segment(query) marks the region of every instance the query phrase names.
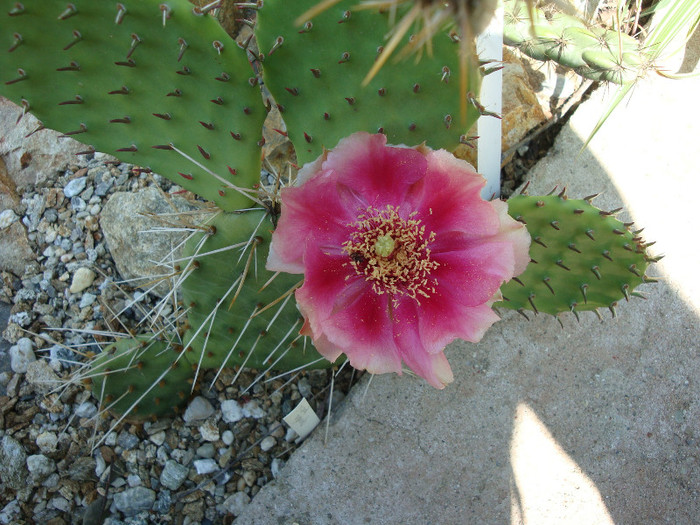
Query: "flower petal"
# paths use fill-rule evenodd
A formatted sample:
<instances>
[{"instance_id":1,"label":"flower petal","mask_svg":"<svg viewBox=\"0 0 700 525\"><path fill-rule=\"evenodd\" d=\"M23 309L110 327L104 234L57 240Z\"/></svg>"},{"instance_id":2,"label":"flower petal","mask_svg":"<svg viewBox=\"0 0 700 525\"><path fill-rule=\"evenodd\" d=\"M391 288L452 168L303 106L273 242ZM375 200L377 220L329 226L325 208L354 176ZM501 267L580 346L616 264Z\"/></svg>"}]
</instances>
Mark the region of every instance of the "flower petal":
<instances>
[{"instance_id":1,"label":"flower petal","mask_svg":"<svg viewBox=\"0 0 700 525\"><path fill-rule=\"evenodd\" d=\"M329 152L326 160L323 164L323 171L332 171L337 174L339 183L349 187L362 196L364 201L374 207L384 207L390 204L396 206L402 202L409 187L425 175L427 164L426 158L414 149L402 147L386 147L386 137L382 134L371 135L364 132L359 132L341 140L333 150Z\"/></svg>"},{"instance_id":2,"label":"flower petal","mask_svg":"<svg viewBox=\"0 0 700 525\"><path fill-rule=\"evenodd\" d=\"M441 389L453 380L452 371L442 350L444 346L440 346L438 351L429 352L426 348L420 332L420 321L422 314L413 300L402 300L395 308L393 312L394 328L394 337L402 359L411 370L428 381L432 386Z\"/></svg>"},{"instance_id":3,"label":"flower petal","mask_svg":"<svg viewBox=\"0 0 700 525\"><path fill-rule=\"evenodd\" d=\"M388 313L389 295L377 295L361 277L356 276L350 266L345 264L347 257L330 257L317 250L311 250L305 255L306 273L304 284L295 294L301 311L308 321L308 328L315 343L322 336L326 338L319 351L326 349L329 355L322 354L326 357L336 359L340 352L346 353L352 366L359 369L365 369L373 373L401 372L401 361L393 339L391 322Z\"/></svg>"}]
</instances>

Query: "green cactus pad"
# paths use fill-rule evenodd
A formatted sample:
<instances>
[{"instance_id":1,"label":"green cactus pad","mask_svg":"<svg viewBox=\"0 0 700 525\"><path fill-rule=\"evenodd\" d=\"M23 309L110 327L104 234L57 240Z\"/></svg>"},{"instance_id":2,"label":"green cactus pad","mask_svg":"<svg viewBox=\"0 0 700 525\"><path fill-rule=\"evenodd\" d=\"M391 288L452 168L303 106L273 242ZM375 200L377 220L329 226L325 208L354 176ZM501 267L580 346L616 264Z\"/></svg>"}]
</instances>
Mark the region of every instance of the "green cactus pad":
<instances>
[{"instance_id":1,"label":"green cactus pad","mask_svg":"<svg viewBox=\"0 0 700 525\"><path fill-rule=\"evenodd\" d=\"M184 338L188 359L202 368L216 368L240 366L259 369L290 370L300 367L328 368L332 363L321 357L312 345L299 336L303 321L296 307L293 292L303 279L301 275L279 274L269 283L274 274L264 268L273 226L266 211L256 210L235 214L221 213L210 223L211 231L189 241L184 250L184 256L192 258L187 271L191 272L183 284L183 302L188 311L189 328Z\"/></svg>"},{"instance_id":2,"label":"green cactus pad","mask_svg":"<svg viewBox=\"0 0 700 525\"><path fill-rule=\"evenodd\" d=\"M532 238L530 253L532 261L523 274L507 283L501 289L504 299L493 306L519 310L527 310L555 315L563 312L594 311L601 307L610 309L613 313L618 302L638 293L632 290L649 279L644 276L651 258L647 255L643 241L610 213L601 211L586 200L572 200L556 195L542 197L518 195L508 201L509 215L526 224Z\"/></svg>"},{"instance_id":3,"label":"green cactus pad","mask_svg":"<svg viewBox=\"0 0 700 525\"><path fill-rule=\"evenodd\" d=\"M357 131L382 132L387 135L389 143L414 145L424 141L433 148L454 149L480 114L475 105L467 104L467 114L464 123L460 115L459 47L446 32L437 34L433 39L433 55L424 54L417 62L413 56L400 61L390 58L366 87L361 85L378 55L378 47L386 45L385 37L391 29L387 15L371 10L348 11L358 3L354 0L344 0L316 17L309 26L296 27L294 21L319 0L299 0L292 2L268 0L258 14L256 33L261 54L264 58L263 69L265 82L283 113L289 135L295 145L300 163L311 161L320 155L323 148L333 148L341 138ZM468 71L468 91L477 97L482 77L477 66Z\"/></svg>"},{"instance_id":4,"label":"green cactus pad","mask_svg":"<svg viewBox=\"0 0 700 525\"><path fill-rule=\"evenodd\" d=\"M182 354L182 348L156 338L155 334L145 334L132 339L122 339L110 345L93 359L89 376L92 383L93 394L101 403L102 409L120 414L127 414L131 418L158 417L177 414L186 403L191 392L194 375L192 367Z\"/></svg>"},{"instance_id":5,"label":"green cactus pad","mask_svg":"<svg viewBox=\"0 0 700 525\"><path fill-rule=\"evenodd\" d=\"M545 13L533 7L532 18L525 0L505 0L504 43L517 48L533 59L543 61L553 61L561 65L572 69L581 76L598 81L606 81L623 85L633 82L650 67L651 59L636 39L628 35L598 27L590 27L578 18L560 13Z\"/></svg>"},{"instance_id":6,"label":"green cactus pad","mask_svg":"<svg viewBox=\"0 0 700 525\"><path fill-rule=\"evenodd\" d=\"M26 0L22 3L0 0L0 92L36 115L47 128L55 129L88 145L86 151L96 150L111 154L124 161L146 167L229 210L247 206L251 202L231 186L249 188L259 181L261 128L265 115L258 88L248 81L253 75L245 54L211 16L196 16L187 0L171 0L167 2L127 0L121 3L89 0L79 0L69 4L62 0ZM193 160L188 159L168 147L172 144Z\"/></svg>"}]
</instances>

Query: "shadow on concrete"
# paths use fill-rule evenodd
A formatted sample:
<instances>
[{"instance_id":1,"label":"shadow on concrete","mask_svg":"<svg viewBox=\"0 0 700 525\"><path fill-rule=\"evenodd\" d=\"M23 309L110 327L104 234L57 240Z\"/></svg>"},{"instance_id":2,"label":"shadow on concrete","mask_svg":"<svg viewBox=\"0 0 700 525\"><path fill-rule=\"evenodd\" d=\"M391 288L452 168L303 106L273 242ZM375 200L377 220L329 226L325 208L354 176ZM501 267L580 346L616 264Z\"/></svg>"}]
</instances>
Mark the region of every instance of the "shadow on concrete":
<instances>
[{"instance_id":1,"label":"shadow on concrete","mask_svg":"<svg viewBox=\"0 0 700 525\"><path fill-rule=\"evenodd\" d=\"M613 181L590 149L575 157L583 142L567 125L548 158L537 164L530 193L546 194L555 183L566 184L574 198L604 190L596 204L608 210L629 203L634 218L649 222L666 257L650 274L666 273L666 282L643 286L651 298L620 305L618 317L601 323L592 313L564 320L564 331L552 317L538 316L528 323L512 312L490 330L480 344L455 343L447 350L456 382L439 392L414 378L375 376L366 391L362 384L355 387L331 425L326 444L320 430L292 456L279 478L261 491L236 523L375 524L616 524L695 523L700 512L700 402L699 318L694 307L684 301L681 293L687 275L673 273L691 252L672 233L692 211L693 186L684 185L689 194L678 198L679 181L658 167L647 173L628 161L629 150L620 149L620 165L613 168L629 178ZM612 142L619 132L610 123L595 140ZM655 209L636 212L634 200L659 201ZM636 159L645 162L645 151L638 151ZM592 125L600 114L593 108Z\"/></svg>"}]
</instances>

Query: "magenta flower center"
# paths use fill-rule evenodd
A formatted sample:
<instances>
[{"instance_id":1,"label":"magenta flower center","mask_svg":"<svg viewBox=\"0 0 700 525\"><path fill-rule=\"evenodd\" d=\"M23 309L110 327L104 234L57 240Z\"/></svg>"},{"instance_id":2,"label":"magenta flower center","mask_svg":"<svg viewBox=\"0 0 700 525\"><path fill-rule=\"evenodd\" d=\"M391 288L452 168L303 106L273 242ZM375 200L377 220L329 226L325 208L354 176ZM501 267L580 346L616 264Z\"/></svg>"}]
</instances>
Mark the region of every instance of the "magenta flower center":
<instances>
[{"instance_id":1,"label":"magenta flower center","mask_svg":"<svg viewBox=\"0 0 700 525\"><path fill-rule=\"evenodd\" d=\"M357 275L363 276L371 285L374 292L380 295L386 293L395 297L405 295L419 302L419 296L428 297L435 292L435 279L430 277L431 272L439 266L439 262L431 260L429 244L435 239L435 232L425 232L425 227L414 211L406 219L399 216L399 207L388 206L382 211L371 206L352 223L348 224L352 232L349 239L343 243L343 249L350 256L348 264L353 267Z\"/></svg>"}]
</instances>

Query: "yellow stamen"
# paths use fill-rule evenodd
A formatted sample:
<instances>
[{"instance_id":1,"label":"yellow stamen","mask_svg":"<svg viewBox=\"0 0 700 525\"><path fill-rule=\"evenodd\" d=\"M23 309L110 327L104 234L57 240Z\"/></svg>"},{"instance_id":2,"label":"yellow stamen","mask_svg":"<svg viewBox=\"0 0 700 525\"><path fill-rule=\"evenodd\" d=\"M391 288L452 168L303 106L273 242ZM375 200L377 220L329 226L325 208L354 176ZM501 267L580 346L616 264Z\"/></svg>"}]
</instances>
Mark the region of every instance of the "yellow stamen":
<instances>
[{"instance_id":1,"label":"yellow stamen","mask_svg":"<svg viewBox=\"0 0 700 525\"><path fill-rule=\"evenodd\" d=\"M420 220L415 218L415 212L404 219L398 213L399 207L388 206L381 211L371 207L358 217L357 221L348 225L354 229L349 239L343 243L343 249L350 257L349 263L358 275L363 276L372 286L373 291L379 295L388 293L394 296L406 295L418 301L418 296L428 297L435 292L435 279L430 277L431 272L439 266L439 262L431 260L429 245L435 238L435 232L427 233Z\"/></svg>"}]
</instances>

